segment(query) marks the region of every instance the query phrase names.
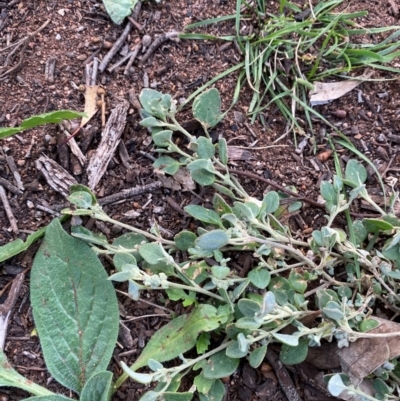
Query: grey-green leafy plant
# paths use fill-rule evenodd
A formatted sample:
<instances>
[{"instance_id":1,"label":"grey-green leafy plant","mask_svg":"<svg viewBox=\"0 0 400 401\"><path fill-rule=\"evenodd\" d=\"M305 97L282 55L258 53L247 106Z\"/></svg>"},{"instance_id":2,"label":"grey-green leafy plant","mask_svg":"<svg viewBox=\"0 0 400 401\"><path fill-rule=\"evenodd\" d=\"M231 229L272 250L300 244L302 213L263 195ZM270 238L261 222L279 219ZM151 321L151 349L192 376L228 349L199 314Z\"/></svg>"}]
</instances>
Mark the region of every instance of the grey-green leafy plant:
<instances>
[{"instance_id":1,"label":"grey-green leafy plant","mask_svg":"<svg viewBox=\"0 0 400 401\"><path fill-rule=\"evenodd\" d=\"M103 236L81 227L73 227L71 239L62 229L57 219L47 228L44 242L35 259L31 281L31 294L33 313L49 372L63 385L80 395L80 400L108 400L127 378L153 386L142 396L141 401L173 399L191 400L196 390L201 401L224 399L225 388L221 379L234 373L243 359L255 368L259 367L272 343L281 344L280 360L286 364L298 364L306 359L309 347L317 347L324 341L337 341L339 347L345 347L379 325L368 310L378 299L388 307L400 307L399 285L400 273L400 220L394 216L392 208L398 194L393 194L386 210L375 204L365 187L366 169L356 160L348 161L344 177L334 176L332 182L321 182L321 194L326 203L327 224L314 232L308 241L293 237L289 228L279 221L280 194L273 191L266 193L261 200L250 196L236 178L229 173L227 145L223 137L214 144L208 132L220 121L222 114L219 93L213 88L198 96L193 104L193 115L203 126L205 135L197 138L185 130L177 121L175 101L168 95L146 88L140 95L142 124L150 130L156 152L161 156L153 164L159 174L173 175L180 169L186 169L197 184L215 189L211 210L199 205L187 205L184 211L198 223L196 231L183 230L170 239L163 238L157 225L146 231L113 219L104 212L91 191L82 185L73 186L69 198L74 207L63 211L65 215L86 216L127 229L126 233L110 242ZM124 372L113 384L111 373L105 370L115 343L118 324L118 312L111 281L128 283L127 296L137 301L144 290L163 291L173 301L182 302L188 312L176 317L156 332L131 366L121 363ZM346 232L334 227L335 216L349 208L351 203L360 197L376 209L381 217L352 222L356 240L350 241ZM31 399L58 401L67 398L54 395L40 386L26 383L19 374L11 369L4 356L0 368L0 385L21 387L37 396ZM400 379L400 372L393 368L390 375L376 373L376 396L398 397L398 386L390 384ZM244 278L231 265L232 255L251 252L253 266ZM112 256L115 270L108 279L95 254ZM344 387L360 395L359 391L334 375L328 383L333 395ZM182 378L190 371L194 372L194 387L179 393ZM364 293L359 284L364 278L372 281L372 293ZM344 281L336 280L335 273L339 270L347 272ZM186 143L173 141L177 132L186 137ZM310 326L304 324L304 318L319 315ZM317 289L308 291L310 282L316 281ZM176 254L186 252L187 260L179 259ZM314 293L315 301L311 307L308 300ZM164 363L173 360L179 361L167 367ZM398 361L387 361L395 368Z\"/></svg>"},{"instance_id":2,"label":"grey-green leafy plant","mask_svg":"<svg viewBox=\"0 0 400 401\"><path fill-rule=\"evenodd\" d=\"M288 129L294 128L301 133L312 128L312 116L330 125L328 121L308 104L308 91L314 88L313 81L331 77L349 78L351 72L360 67L368 67L398 73L399 69L387 65L400 55L398 37L400 33L399 26L393 26L374 28L362 28L356 20L367 15L366 11L353 12L337 11L338 7L344 4L344 0L330 0L318 1L315 6L311 6L311 2L304 2L305 9L300 8L298 4L287 0L280 0L278 13L271 14L267 0L254 1L236 0L236 14L198 22L187 26L186 31L231 19L235 24L235 35L220 38L202 34L188 33L179 36L185 39L222 39L228 41L235 41L243 56L242 61L211 80L189 97L187 102L214 82L233 72L239 72L233 103L238 100L240 88L246 83L252 89L253 95L248 110L253 122L258 116L264 124L263 111L278 108L288 125ZM364 43L361 35L379 35L391 33L386 39ZM303 111L301 116L307 124L306 128L299 123L299 108Z\"/></svg>"}]
</instances>

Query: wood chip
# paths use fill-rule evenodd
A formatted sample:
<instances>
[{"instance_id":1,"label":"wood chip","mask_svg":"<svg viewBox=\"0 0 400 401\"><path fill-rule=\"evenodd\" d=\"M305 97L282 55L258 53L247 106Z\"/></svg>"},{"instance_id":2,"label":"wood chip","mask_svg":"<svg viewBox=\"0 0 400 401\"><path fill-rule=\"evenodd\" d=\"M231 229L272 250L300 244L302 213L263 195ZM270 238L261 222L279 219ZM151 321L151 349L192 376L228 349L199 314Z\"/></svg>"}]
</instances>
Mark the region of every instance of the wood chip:
<instances>
[{"instance_id":1,"label":"wood chip","mask_svg":"<svg viewBox=\"0 0 400 401\"><path fill-rule=\"evenodd\" d=\"M55 82L54 81L55 68L56 62L56 58L51 58L47 59L45 67L45 80L51 83Z\"/></svg>"},{"instance_id":2,"label":"wood chip","mask_svg":"<svg viewBox=\"0 0 400 401\"><path fill-rule=\"evenodd\" d=\"M111 114L102 134L102 138L99 146L93 154L90 160L87 168L88 180L88 184L89 188L94 189L97 185L105 172L109 162L113 156L115 151L119 144L123 130L125 128L127 112L129 107L129 102L125 101L112 110Z\"/></svg>"},{"instance_id":3,"label":"wood chip","mask_svg":"<svg viewBox=\"0 0 400 401\"><path fill-rule=\"evenodd\" d=\"M42 155L36 162L36 166L38 170L42 173L50 187L64 196L68 196L70 186L78 183L73 176L72 176L63 168L56 162L45 155Z\"/></svg>"}]
</instances>

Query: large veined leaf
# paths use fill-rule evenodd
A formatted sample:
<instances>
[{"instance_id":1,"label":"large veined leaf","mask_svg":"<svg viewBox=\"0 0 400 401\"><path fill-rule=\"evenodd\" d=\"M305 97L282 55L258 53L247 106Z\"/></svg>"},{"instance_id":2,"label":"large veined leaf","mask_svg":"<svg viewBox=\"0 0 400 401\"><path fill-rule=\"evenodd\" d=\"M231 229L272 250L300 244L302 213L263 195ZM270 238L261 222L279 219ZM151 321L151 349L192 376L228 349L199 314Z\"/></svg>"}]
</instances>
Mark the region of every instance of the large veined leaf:
<instances>
[{"instance_id":1,"label":"large veined leaf","mask_svg":"<svg viewBox=\"0 0 400 401\"><path fill-rule=\"evenodd\" d=\"M72 401L72 399L61 395L59 395L53 394L55 395L40 396L30 397L26 399L23 400L25 401Z\"/></svg>"},{"instance_id":2,"label":"large veined leaf","mask_svg":"<svg viewBox=\"0 0 400 401\"><path fill-rule=\"evenodd\" d=\"M129 16L131 13L133 8L136 4L138 0L103 0L105 7L113 22L118 25L122 23L125 17Z\"/></svg>"},{"instance_id":3,"label":"large veined leaf","mask_svg":"<svg viewBox=\"0 0 400 401\"><path fill-rule=\"evenodd\" d=\"M220 324L221 316L217 315L217 309L211 305L200 305L190 314L178 316L160 329L154 334L140 355L135 362L130 368L134 371L146 365L151 358L160 362L168 361L189 350L196 345L198 335L202 332L208 332L216 329ZM120 379L128 376L126 372Z\"/></svg>"},{"instance_id":4,"label":"large veined leaf","mask_svg":"<svg viewBox=\"0 0 400 401\"><path fill-rule=\"evenodd\" d=\"M31 301L34 319L38 332L47 368L54 378L66 387L80 393L87 380L94 374L105 370L111 358L118 332L118 308L116 296L111 282L107 280L107 275L97 257L90 247L83 242L68 235L62 228L58 220L54 220L47 228L44 241L35 258L31 275Z\"/></svg>"}]
</instances>

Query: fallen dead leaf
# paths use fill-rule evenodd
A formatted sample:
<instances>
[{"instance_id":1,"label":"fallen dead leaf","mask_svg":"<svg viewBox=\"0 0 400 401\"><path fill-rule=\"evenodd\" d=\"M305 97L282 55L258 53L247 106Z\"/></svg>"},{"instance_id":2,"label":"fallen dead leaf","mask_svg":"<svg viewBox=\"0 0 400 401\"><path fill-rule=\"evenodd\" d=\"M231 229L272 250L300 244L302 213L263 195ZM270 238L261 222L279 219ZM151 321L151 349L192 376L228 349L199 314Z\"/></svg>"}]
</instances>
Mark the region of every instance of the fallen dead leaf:
<instances>
[{"instance_id":1,"label":"fallen dead leaf","mask_svg":"<svg viewBox=\"0 0 400 401\"><path fill-rule=\"evenodd\" d=\"M98 94L99 86L95 85L93 86L86 86L85 95L85 106L84 111L87 115L87 117L83 117L81 122L80 127L82 127L87 124L90 120L96 113L98 109L97 101L98 99Z\"/></svg>"},{"instance_id":2,"label":"fallen dead leaf","mask_svg":"<svg viewBox=\"0 0 400 401\"><path fill-rule=\"evenodd\" d=\"M372 72L357 78L357 80L349 80L334 82L327 83L315 81L314 84L314 90L309 92L310 98L310 102L311 106L321 105L329 103L334 100L339 98L343 96L355 88L363 82L363 80L368 79L372 74Z\"/></svg>"},{"instance_id":3,"label":"fallen dead leaf","mask_svg":"<svg viewBox=\"0 0 400 401\"><path fill-rule=\"evenodd\" d=\"M359 387L363 391L372 396L374 393L371 382L364 378L388 361L400 356L400 336L389 336L390 333L400 333L400 324L384 319L379 318L374 316L373 319L378 321L380 325L376 328L365 333L363 333L365 336L377 334L388 334L388 336L367 338L361 338L356 341L351 343L349 347L339 349L337 353L339 357L343 373L347 374L355 387ZM339 396L342 400L352 401L361 401L360 396L351 395L344 391Z\"/></svg>"}]
</instances>

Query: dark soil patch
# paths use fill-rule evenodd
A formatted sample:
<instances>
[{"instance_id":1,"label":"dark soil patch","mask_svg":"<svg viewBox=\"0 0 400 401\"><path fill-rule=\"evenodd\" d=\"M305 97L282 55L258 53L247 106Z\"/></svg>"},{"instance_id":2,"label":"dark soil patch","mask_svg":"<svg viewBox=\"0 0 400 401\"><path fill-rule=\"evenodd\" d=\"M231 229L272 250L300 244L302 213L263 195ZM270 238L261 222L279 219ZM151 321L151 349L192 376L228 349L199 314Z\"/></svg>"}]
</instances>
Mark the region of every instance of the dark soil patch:
<instances>
[{"instance_id":1,"label":"dark soil patch","mask_svg":"<svg viewBox=\"0 0 400 401\"><path fill-rule=\"evenodd\" d=\"M15 126L28 116L59 109L84 110L84 96L77 88L84 83L85 64L93 62L93 57L103 58L112 44L119 38L125 26L116 26L110 22L100 1L90 0L62 0L32 1L22 0L0 3L0 121L2 126ZM284 186L294 186L304 197L317 201L321 179L329 179L334 171L330 159L321 162L314 153L312 139L308 141L302 151L296 151L293 137L289 135L277 144L272 143L284 132L284 123L273 106L265 112L266 128L257 122L252 127L237 120L237 113L246 113L251 91L244 89L240 100L216 129L214 134L223 136L242 153L230 166L234 169L253 173ZM64 197L52 189L37 168L37 160L43 153L61 164L81 183L87 183L85 168L79 170L57 126L46 126L0 142L0 177L16 184L8 162L13 159L25 189L21 195L6 192L19 228L18 234L12 231L4 209L0 205L0 246L16 238L25 239L28 234L49 223L67 203ZM224 47L224 41L166 41L145 64L134 63L128 74L124 75L125 64L112 72L99 73L98 81L106 92L106 116L123 99L129 99L128 92L138 95L143 87L147 86L172 95L180 102L205 82L238 62L240 58L233 46ZM399 91L397 81L363 83L358 89L329 105L320 108L320 112L344 132L357 148L375 163L387 183L397 185L400 158ZM147 230L154 219L166 230L174 234L191 223L181 212L188 203L210 201L212 194L208 189L164 188L133 197L124 202L106 206L105 211L113 217ZM123 160L124 149L119 147L96 191L100 198L128 188L151 183L156 180L151 161L146 155L153 151L147 130L139 125L140 117L133 101L123 137L127 157ZM166 32L181 31L188 23L234 13L235 0L174 0L160 3L145 2L138 21L143 30L132 29L125 44L128 52L147 34L152 40ZM9 362L25 377L57 393L74 396L50 377L45 365L37 337L33 335L34 325L29 300L29 276L20 293L19 300L10 317L5 349ZM141 302L134 302L119 295L123 328L110 368L117 376L122 373L117 361L132 363L155 331L167 322L158 294L150 294ZM259 370L254 370L244 363L232 377L226 379L227 400L288 400L277 381L277 373L266 361ZM306 363L286 370L306 400L331 400L315 378L323 373L311 365ZM370 15L357 21L364 26L399 25L399 15L394 15L389 1L355 0L345 4L353 10L370 10ZM285 217L293 231L305 238L323 223L323 211L305 203L300 213ZM2 264L0 288L4 288L18 273L30 267L37 245L28 251ZM145 390L144 386L128 380L119 390L112 400L138 400ZM217 83L225 110L230 105L236 82L234 74ZM272 187L257 179L238 176L250 195L260 196ZM100 141L101 121L99 114L90 122L93 138L85 154L89 157ZM213 35L234 34L234 22L229 21L202 29ZM18 389L2 388L0 394L2 400L17 401L29 396ZM48 24L41 32L28 38L25 47L12 54L8 47L40 28L48 20ZM114 228L96 222L96 227L110 238L121 233ZM46 80L45 65L51 59L55 59L54 80ZM328 149L328 143L322 134L316 137L318 154ZM368 185L380 196L379 185L371 172ZM190 128L191 112L183 111L179 117ZM357 214L372 213L360 203ZM76 137L79 145L83 146L85 135ZM376 72L374 78L386 78L390 76ZM250 262L238 260L239 269ZM172 305L176 312L183 313L179 305ZM343 161L350 155L342 149ZM122 56L118 54L110 64L114 63Z\"/></svg>"}]
</instances>

